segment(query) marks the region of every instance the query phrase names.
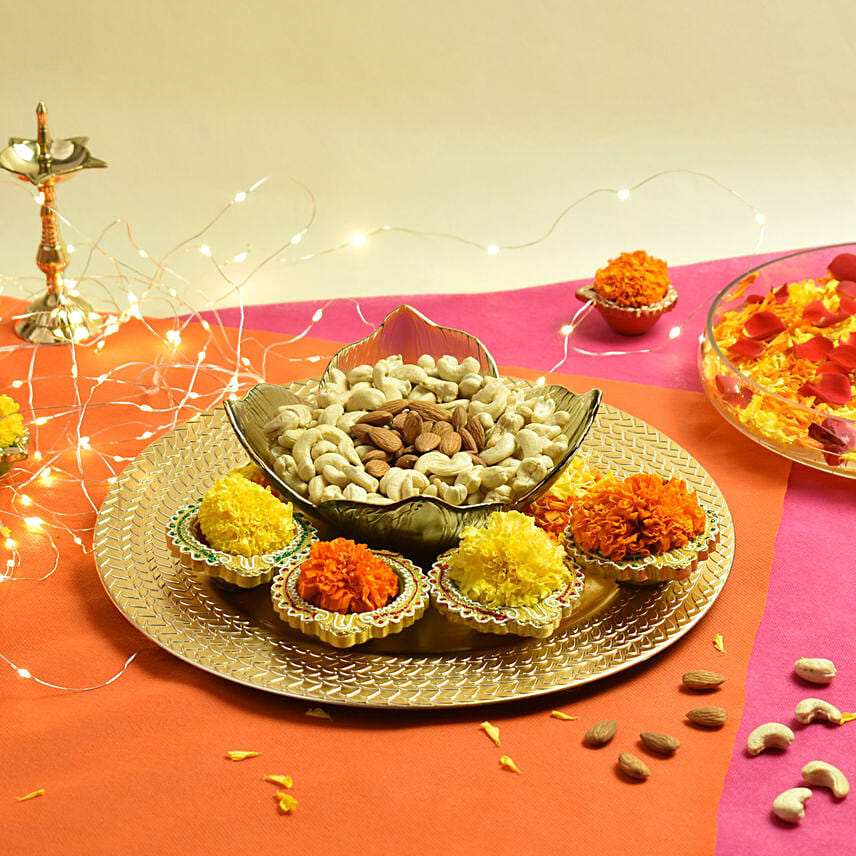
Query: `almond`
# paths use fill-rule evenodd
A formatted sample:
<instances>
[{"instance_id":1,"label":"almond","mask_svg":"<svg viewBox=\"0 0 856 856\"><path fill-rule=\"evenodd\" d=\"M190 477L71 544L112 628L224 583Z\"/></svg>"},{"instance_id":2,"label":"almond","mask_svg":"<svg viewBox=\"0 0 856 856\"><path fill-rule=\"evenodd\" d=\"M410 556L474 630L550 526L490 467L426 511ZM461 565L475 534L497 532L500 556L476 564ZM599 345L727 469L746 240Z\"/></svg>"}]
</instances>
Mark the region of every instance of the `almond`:
<instances>
[{"instance_id":1,"label":"almond","mask_svg":"<svg viewBox=\"0 0 856 856\"><path fill-rule=\"evenodd\" d=\"M413 443L416 437L423 432L423 419L416 411L408 411L404 420L402 429L402 433L405 445L409 445Z\"/></svg>"},{"instance_id":2,"label":"almond","mask_svg":"<svg viewBox=\"0 0 856 856\"><path fill-rule=\"evenodd\" d=\"M393 415L387 411L381 409L379 410L372 411L359 418L355 424L363 424L379 426L388 425L393 418Z\"/></svg>"},{"instance_id":3,"label":"almond","mask_svg":"<svg viewBox=\"0 0 856 856\"><path fill-rule=\"evenodd\" d=\"M714 672L703 670L698 670L685 673L682 677L683 684L689 688L696 690L713 690L725 681L725 677Z\"/></svg>"},{"instance_id":4,"label":"almond","mask_svg":"<svg viewBox=\"0 0 856 856\"><path fill-rule=\"evenodd\" d=\"M370 426L368 434L370 441L380 449L394 454L403 447L402 438L398 433L392 430L376 426Z\"/></svg>"},{"instance_id":5,"label":"almond","mask_svg":"<svg viewBox=\"0 0 856 856\"><path fill-rule=\"evenodd\" d=\"M594 746L603 746L613 738L617 731L617 723L613 720L603 720L592 726L586 733L584 737L584 741L587 745Z\"/></svg>"},{"instance_id":6,"label":"almond","mask_svg":"<svg viewBox=\"0 0 856 856\"><path fill-rule=\"evenodd\" d=\"M680 742L675 738L664 733L651 731L641 733L640 737L644 745L650 750L662 755L672 755L680 747Z\"/></svg>"},{"instance_id":7,"label":"almond","mask_svg":"<svg viewBox=\"0 0 856 856\"><path fill-rule=\"evenodd\" d=\"M437 448L442 453L450 457L461 449L462 442L462 438L457 432L450 430L442 435Z\"/></svg>"},{"instance_id":8,"label":"almond","mask_svg":"<svg viewBox=\"0 0 856 856\"><path fill-rule=\"evenodd\" d=\"M378 479L382 478L390 468L390 465L386 462L379 459L375 459L365 464L365 471L370 475Z\"/></svg>"},{"instance_id":9,"label":"almond","mask_svg":"<svg viewBox=\"0 0 856 856\"><path fill-rule=\"evenodd\" d=\"M428 452L436 448L440 442L440 436L435 433L428 432L424 432L414 439L414 446L419 453L423 453Z\"/></svg>"},{"instance_id":10,"label":"almond","mask_svg":"<svg viewBox=\"0 0 856 856\"><path fill-rule=\"evenodd\" d=\"M425 432L429 432L434 433L433 430L435 423L431 420L423 420L422 429Z\"/></svg>"},{"instance_id":11,"label":"almond","mask_svg":"<svg viewBox=\"0 0 856 856\"><path fill-rule=\"evenodd\" d=\"M696 724L708 728L720 728L727 720L728 716L726 711L719 707L709 706L694 708L686 713L687 719Z\"/></svg>"},{"instance_id":12,"label":"almond","mask_svg":"<svg viewBox=\"0 0 856 856\"><path fill-rule=\"evenodd\" d=\"M366 453L362 460L364 464L368 463L373 460L381 460L387 462L391 459L391 454L381 449L373 449Z\"/></svg>"},{"instance_id":13,"label":"almond","mask_svg":"<svg viewBox=\"0 0 856 856\"><path fill-rule=\"evenodd\" d=\"M472 457L473 465L488 466L475 452L469 451L467 453Z\"/></svg>"},{"instance_id":14,"label":"almond","mask_svg":"<svg viewBox=\"0 0 856 856\"><path fill-rule=\"evenodd\" d=\"M619 756L618 763L624 773L633 778L643 780L650 776L650 769L639 758L628 752L622 752Z\"/></svg>"},{"instance_id":15,"label":"almond","mask_svg":"<svg viewBox=\"0 0 856 856\"><path fill-rule=\"evenodd\" d=\"M408 404L411 409L416 411L424 418L430 419L436 421L449 421L451 417L450 411L432 402L416 401L409 401Z\"/></svg>"},{"instance_id":16,"label":"almond","mask_svg":"<svg viewBox=\"0 0 856 856\"><path fill-rule=\"evenodd\" d=\"M351 436L360 443L370 442L369 437L369 433L372 427L372 426L357 423L351 426L350 432Z\"/></svg>"},{"instance_id":17,"label":"almond","mask_svg":"<svg viewBox=\"0 0 856 856\"><path fill-rule=\"evenodd\" d=\"M472 436L477 446L478 450L484 449L486 438L485 429L481 422L477 419L471 419L466 423L465 428Z\"/></svg>"},{"instance_id":18,"label":"almond","mask_svg":"<svg viewBox=\"0 0 856 856\"><path fill-rule=\"evenodd\" d=\"M433 428L433 432L442 437L445 433L454 431L450 422L439 421L441 422L436 422Z\"/></svg>"},{"instance_id":19,"label":"almond","mask_svg":"<svg viewBox=\"0 0 856 856\"><path fill-rule=\"evenodd\" d=\"M464 427L468 419L468 414L466 408L461 405L456 405L452 414L452 426L457 431Z\"/></svg>"},{"instance_id":20,"label":"almond","mask_svg":"<svg viewBox=\"0 0 856 856\"><path fill-rule=\"evenodd\" d=\"M412 411L406 410L395 415L392 421L392 428L401 431L403 431L405 425L408 417Z\"/></svg>"},{"instance_id":21,"label":"almond","mask_svg":"<svg viewBox=\"0 0 856 856\"><path fill-rule=\"evenodd\" d=\"M461 442L462 448L466 451L477 453L478 449L472 434L465 428L461 428L457 431L461 438Z\"/></svg>"},{"instance_id":22,"label":"almond","mask_svg":"<svg viewBox=\"0 0 856 856\"><path fill-rule=\"evenodd\" d=\"M404 469L408 469L412 468L418 460L419 456L415 454L405 454L398 457L395 462L395 466Z\"/></svg>"},{"instance_id":23,"label":"almond","mask_svg":"<svg viewBox=\"0 0 856 856\"><path fill-rule=\"evenodd\" d=\"M396 416L401 411L411 407L411 402L406 399L399 399L385 402L382 409Z\"/></svg>"}]
</instances>

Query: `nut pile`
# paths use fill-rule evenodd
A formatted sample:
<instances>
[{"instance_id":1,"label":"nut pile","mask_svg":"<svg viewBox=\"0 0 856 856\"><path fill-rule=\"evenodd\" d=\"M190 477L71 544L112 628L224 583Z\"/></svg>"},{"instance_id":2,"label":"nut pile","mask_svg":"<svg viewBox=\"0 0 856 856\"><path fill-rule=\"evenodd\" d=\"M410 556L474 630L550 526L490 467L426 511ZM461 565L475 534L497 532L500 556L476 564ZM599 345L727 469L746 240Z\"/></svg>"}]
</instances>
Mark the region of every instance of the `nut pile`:
<instances>
[{"instance_id":1,"label":"nut pile","mask_svg":"<svg viewBox=\"0 0 856 856\"><path fill-rule=\"evenodd\" d=\"M506 378L483 376L477 359L422 355L413 365L396 355L345 372L332 368L323 387L303 403L283 406L266 427L276 472L290 488L314 503L342 499L384 504L416 496L435 496L455 506L487 502L510 502L541 482L567 451L568 441L562 430L571 417L538 388Z\"/></svg>"}]
</instances>

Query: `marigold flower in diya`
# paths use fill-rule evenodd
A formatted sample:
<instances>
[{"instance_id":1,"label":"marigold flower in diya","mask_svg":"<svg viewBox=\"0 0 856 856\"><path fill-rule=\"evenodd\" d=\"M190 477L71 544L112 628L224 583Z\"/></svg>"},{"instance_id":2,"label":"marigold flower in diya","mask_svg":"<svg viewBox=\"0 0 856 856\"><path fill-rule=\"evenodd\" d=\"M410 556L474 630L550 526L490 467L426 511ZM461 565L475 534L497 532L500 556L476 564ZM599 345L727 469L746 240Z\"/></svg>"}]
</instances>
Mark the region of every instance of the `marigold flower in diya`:
<instances>
[{"instance_id":1,"label":"marigold flower in diya","mask_svg":"<svg viewBox=\"0 0 856 856\"><path fill-rule=\"evenodd\" d=\"M648 331L664 313L673 309L677 301L677 294L669 279L667 266L664 261L648 255L643 249L628 253L622 253L597 272L591 287L578 290L576 295L579 300L591 300L605 321L619 334L631 336L640 335Z\"/></svg>"},{"instance_id":2,"label":"marigold flower in diya","mask_svg":"<svg viewBox=\"0 0 856 856\"><path fill-rule=\"evenodd\" d=\"M296 531L290 503L283 503L262 487L236 473L231 473L225 477L216 481L203 497L198 510L198 520L201 531L210 546L223 552L247 557L265 555L285 547L292 539Z\"/></svg>"},{"instance_id":3,"label":"marigold flower in diya","mask_svg":"<svg viewBox=\"0 0 856 856\"><path fill-rule=\"evenodd\" d=\"M3 393L0 397L0 448L13 446L23 436L25 431L22 418L19 412L19 404L10 396Z\"/></svg>"},{"instance_id":4,"label":"marigold flower in diya","mask_svg":"<svg viewBox=\"0 0 856 856\"><path fill-rule=\"evenodd\" d=\"M464 595L480 603L491 606L527 606L537 603L570 581L572 573L565 563L563 549L552 542L549 536L536 526L533 519L517 511L493 512L484 527L467 527L462 534L458 548L450 553L448 560L448 574Z\"/></svg>"},{"instance_id":5,"label":"marigold flower in diya","mask_svg":"<svg viewBox=\"0 0 856 856\"><path fill-rule=\"evenodd\" d=\"M577 545L585 552L598 553L608 559L619 561L629 558L657 555L685 546L706 529L706 517L697 500L696 494L688 492L684 481L676 479L664 481L660 475L639 473L620 481L611 478L603 480L589 491L571 510L569 529Z\"/></svg>"},{"instance_id":6,"label":"marigold flower in diya","mask_svg":"<svg viewBox=\"0 0 856 856\"><path fill-rule=\"evenodd\" d=\"M367 612L380 609L399 594L399 583L397 574L385 561L371 552L366 545L341 537L328 542L318 541L313 543L309 557L302 563L297 585L298 594L306 601L327 610L345 614Z\"/></svg>"},{"instance_id":7,"label":"marigold flower in diya","mask_svg":"<svg viewBox=\"0 0 856 856\"><path fill-rule=\"evenodd\" d=\"M603 297L625 307L642 307L658 302L665 296L670 283L667 265L664 261L648 255L643 249L628 253L622 253L596 272L593 289Z\"/></svg>"}]
</instances>

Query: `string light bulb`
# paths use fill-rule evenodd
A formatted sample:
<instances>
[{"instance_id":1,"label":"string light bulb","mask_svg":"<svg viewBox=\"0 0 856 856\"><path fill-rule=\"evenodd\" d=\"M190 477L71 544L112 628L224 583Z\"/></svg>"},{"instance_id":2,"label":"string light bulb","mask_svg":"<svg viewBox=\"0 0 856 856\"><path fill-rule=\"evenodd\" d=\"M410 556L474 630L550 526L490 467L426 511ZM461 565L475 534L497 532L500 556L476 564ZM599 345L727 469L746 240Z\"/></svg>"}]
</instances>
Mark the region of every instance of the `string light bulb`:
<instances>
[{"instance_id":1,"label":"string light bulb","mask_svg":"<svg viewBox=\"0 0 856 856\"><path fill-rule=\"evenodd\" d=\"M618 190L616 195L619 201L626 201L629 197L631 193L630 189L626 188L621 188L623 189Z\"/></svg>"}]
</instances>

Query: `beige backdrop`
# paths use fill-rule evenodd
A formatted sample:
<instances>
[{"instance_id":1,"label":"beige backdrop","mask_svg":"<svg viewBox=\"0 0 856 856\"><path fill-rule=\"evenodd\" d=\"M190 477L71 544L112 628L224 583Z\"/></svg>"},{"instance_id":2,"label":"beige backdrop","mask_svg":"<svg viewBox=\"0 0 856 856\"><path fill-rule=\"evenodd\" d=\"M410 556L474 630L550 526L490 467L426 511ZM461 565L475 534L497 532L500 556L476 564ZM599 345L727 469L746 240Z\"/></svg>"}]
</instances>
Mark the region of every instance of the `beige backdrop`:
<instances>
[{"instance_id":1,"label":"beige backdrop","mask_svg":"<svg viewBox=\"0 0 856 856\"><path fill-rule=\"evenodd\" d=\"M549 2L398 2L252 2L57 2L22 4L3 1L0 136L33 135L36 101L47 101L54 136L89 134L93 152L111 167L79 176L59 190L59 208L69 221L63 232L76 249L69 275L98 274L82 288L99 305L108 294L124 307L129 283L117 281L111 258L86 263L86 246L119 217L129 222L136 243L155 258L194 235L239 192L271 177L190 248L205 242L234 282L303 227L312 207L300 181L317 197L317 218L305 238L253 276L241 292L246 301L421 291L502 289L586 276L619 251L643 247L674 264L752 252L760 236L756 209L768 220L762 250L780 249L853 239L856 181L853 160L856 8L849 0L821 2ZM0 179L0 272L6 294L38 289L33 261L38 235L37 209L17 181ZM388 232L365 244L296 264L279 260L325 249L384 224L457 234L486 246L527 242L543 235L566 206L595 189L629 187L660 171L684 168L710 175L748 200L750 206L704 177L680 174L654 180L622 202L613 193L592 198L570 211L548 239L529 249L489 253L452 240ZM175 258L164 282L191 305L237 302L209 259L194 251ZM129 242L123 229L112 228L100 246L138 280L129 285L138 294L156 270ZM165 313L177 305L160 298L146 302L145 311Z\"/></svg>"}]
</instances>

